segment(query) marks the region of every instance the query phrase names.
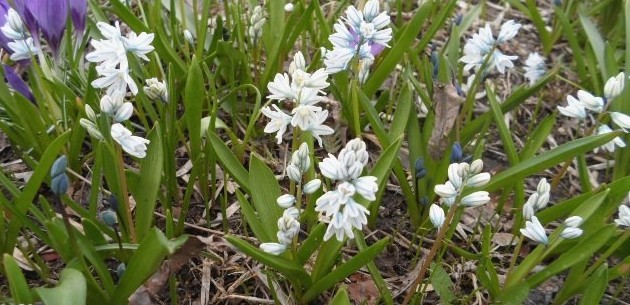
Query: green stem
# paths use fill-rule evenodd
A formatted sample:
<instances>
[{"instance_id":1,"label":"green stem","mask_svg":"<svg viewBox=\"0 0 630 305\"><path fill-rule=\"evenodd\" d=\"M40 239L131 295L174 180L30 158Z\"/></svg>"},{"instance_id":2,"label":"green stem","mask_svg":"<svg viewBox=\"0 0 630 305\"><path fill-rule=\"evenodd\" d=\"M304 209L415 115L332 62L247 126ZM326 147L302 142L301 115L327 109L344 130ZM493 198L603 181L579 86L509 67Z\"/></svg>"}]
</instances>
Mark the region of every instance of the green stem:
<instances>
[{"instance_id":1,"label":"green stem","mask_svg":"<svg viewBox=\"0 0 630 305\"><path fill-rule=\"evenodd\" d=\"M132 243L136 243L137 239L130 206L129 201L127 185L126 177L123 164L124 162L122 155L122 151L120 145L115 144L117 156L118 156L118 171L122 198L120 198L122 203L123 203L122 207L124 211L126 219L127 228L128 228Z\"/></svg>"}]
</instances>

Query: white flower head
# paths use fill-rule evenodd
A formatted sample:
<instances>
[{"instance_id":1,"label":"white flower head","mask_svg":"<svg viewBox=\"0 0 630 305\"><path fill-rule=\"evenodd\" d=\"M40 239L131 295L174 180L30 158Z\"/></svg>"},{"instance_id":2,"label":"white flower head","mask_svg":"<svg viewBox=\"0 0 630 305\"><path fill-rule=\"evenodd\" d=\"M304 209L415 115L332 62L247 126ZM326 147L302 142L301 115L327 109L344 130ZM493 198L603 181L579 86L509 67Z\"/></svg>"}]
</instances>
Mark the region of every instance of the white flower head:
<instances>
[{"instance_id":1,"label":"white flower head","mask_svg":"<svg viewBox=\"0 0 630 305\"><path fill-rule=\"evenodd\" d=\"M458 192L456 188L455 188L449 180L445 184L441 184L435 185L434 190L435 193L439 196L443 198L453 198L457 196Z\"/></svg>"},{"instance_id":2,"label":"white flower head","mask_svg":"<svg viewBox=\"0 0 630 305\"><path fill-rule=\"evenodd\" d=\"M445 214L443 209L437 205L433 203L430 207L429 214L429 218L434 227L440 228L443 224L445 220Z\"/></svg>"},{"instance_id":3,"label":"white flower head","mask_svg":"<svg viewBox=\"0 0 630 305\"><path fill-rule=\"evenodd\" d=\"M579 101L585 108L598 113L602 111L604 107L604 101L601 97L597 97L588 92L583 90L578 90L577 94Z\"/></svg>"},{"instance_id":4,"label":"white flower head","mask_svg":"<svg viewBox=\"0 0 630 305\"><path fill-rule=\"evenodd\" d=\"M582 223L583 222L583 218L579 216L571 216L564 221L564 225L568 227L572 227L575 228L579 227Z\"/></svg>"},{"instance_id":5,"label":"white flower head","mask_svg":"<svg viewBox=\"0 0 630 305\"><path fill-rule=\"evenodd\" d=\"M168 102L168 92L167 87L165 83L160 81L156 78L151 78L146 80L146 85L143 89L144 93L152 100L159 100L163 102Z\"/></svg>"},{"instance_id":6,"label":"white flower head","mask_svg":"<svg viewBox=\"0 0 630 305\"><path fill-rule=\"evenodd\" d=\"M566 116L581 119L585 119L586 117L586 113L584 104L583 104L572 96L568 94L567 99L568 104L566 107L560 106L557 107L560 113Z\"/></svg>"},{"instance_id":7,"label":"white flower head","mask_svg":"<svg viewBox=\"0 0 630 305\"><path fill-rule=\"evenodd\" d=\"M22 20L17 11L16 12L13 8L9 8L6 16L6 23L2 26L1 30L4 35L8 38L14 40L24 40L27 36Z\"/></svg>"},{"instance_id":8,"label":"white flower head","mask_svg":"<svg viewBox=\"0 0 630 305\"><path fill-rule=\"evenodd\" d=\"M522 26L521 24L517 23L513 20L509 20L504 23L501 26L500 32L497 38L497 43L501 44L515 37Z\"/></svg>"},{"instance_id":9,"label":"white flower head","mask_svg":"<svg viewBox=\"0 0 630 305\"><path fill-rule=\"evenodd\" d=\"M615 223L619 226L621 226L630 227L630 209L628 206L624 205L620 205L618 209L618 217L619 218L615 219Z\"/></svg>"},{"instance_id":10,"label":"white flower head","mask_svg":"<svg viewBox=\"0 0 630 305\"><path fill-rule=\"evenodd\" d=\"M525 72L524 76L529 80L530 87L532 85L545 74L547 70L544 57L540 56L537 52L534 52L529 55L525 62Z\"/></svg>"},{"instance_id":11,"label":"white flower head","mask_svg":"<svg viewBox=\"0 0 630 305\"><path fill-rule=\"evenodd\" d=\"M92 81L91 85L95 88L106 88L107 95L112 95L116 92L126 92L128 87L132 94L136 95L138 91L138 88L134 80L130 77L129 71L127 67L114 68L105 66L97 66L96 70L100 77Z\"/></svg>"},{"instance_id":12,"label":"white flower head","mask_svg":"<svg viewBox=\"0 0 630 305\"><path fill-rule=\"evenodd\" d=\"M18 40L11 42L7 44L13 53L11 54L10 59L16 61L25 59L29 59L40 51L33 43L33 38L29 37L23 40Z\"/></svg>"},{"instance_id":13,"label":"white flower head","mask_svg":"<svg viewBox=\"0 0 630 305\"><path fill-rule=\"evenodd\" d=\"M625 76L624 72L620 72L619 74L615 76L610 78L606 83L604 89L604 94L605 98L609 100L614 98L618 96L623 90L624 89L625 81L626 76Z\"/></svg>"},{"instance_id":14,"label":"white flower head","mask_svg":"<svg viewBox=\"0 0 630 305\"><path fill-rule=\"evenodd\" d=\"M462 198L461 203L465 206L471 207L475 207L483 205L489 202L490 200L489 193L485 191L477 191Z\"/></svg>"},{"instance_id":15,"label":"white flower head","mask_svg":"<svg viewBox=\"0 0 630 305\"><path fill-rule=\"evenodd\" d=\"M599 148L602 148L611 153L615 151L616 146L622 148L626 146L625 142L619 137L615 137L614 139L600 147L594 149L594 150L597 154ZM600 126L599 124L597 131L597 135L601 135L606 134L612 132L612 130L609 126L605 124L601 124Z\"/></svg>"},{"instance_id":16,"label":"white flower head","mask_svg":"<svg viewBox=\"0 0 630 305\"><path fill-rule=\"evenodd\" d=\"M616 124L626 132L628 132L629 129L630 131L630 116L619 112L612 112L610 115L613 122Z\"/></svg>"},{"instance_id":17,"label":"white flower head","mask_svg":"<svg viewBox=\"0 0 630 305\"><path fill-rule=\"evenodd\" d=\"M526 221L526 228L519 230L523 235L533 240L546 245L548 242L548 238L544 228L541 224L536 216L532 216L530 221Z\"/></svg>"},{"instance_id":18,"label":"white flower head","mask_svg":"<svg viewBox=\"0 0 630 305\"><path fill-rule=\"evenodd\" d=\"M111 135L114 140L122 147L124 151L133 156L139 158L144 158L146 155L147 146L150 142L149 140L137 136L133 136L131 132L120 123L116 123L111 126Z\"/></svg>"},{"instance_id":19,"label":"white flower head","mask_svg":"<svg viewBox=\"0 0 630 305\"><path fill-rule=\"evenodd\" d=\"M287 245L282 244L278 243L262 243L259 247L261 248L260 249L267 253L269 253L275 255L279 255L283 253L287 249Z\"/></svg>"},{"instance_id":20,"label":"white flower head","mask_svg":"<svg viewBox=\"0 0 630 305\"><path fill-rule=\"evenodd\" d=\"M264 131L266 133L276 133L277 142L279 145L282 141L282 138L287 129L287 126L290 124L292 117L288 115L279 109L277 105L271 105L276 110L271 110L268 106L261 109L262 114L272 120L265 126Z\"/></svg>"},{"instance_id":21,"label":"white flower head","mask_svg":"<svg viewBox=\"0 0 630 305\"><path fill-rule=\"evenodd\" d=\"M468 40L464 46L464 56L459 60L466 64L464 70L474 69L476 73L484 62L487 56L490 56L487 69L489 71L495 68L502 74L508 69L515 67L512 61L519 57L504 54L495 47L514 37L518 32L522 24L515 23L512 19L501 25L501 29L497 40L495 39L489 24L482 28Z\"/></svg>"},{"instance_id":22,"label":"white flower head","mask_svg":"<svg viewBox=\"0 0 630 305\"><path fill-rule=\"evenodd\" d=\"M582 229L574 227L566 227L568 228L564 228L561 233L561 237L567 239L571 239L576 238L582 235L583 231Z\"/></svg>"}]
</instances>

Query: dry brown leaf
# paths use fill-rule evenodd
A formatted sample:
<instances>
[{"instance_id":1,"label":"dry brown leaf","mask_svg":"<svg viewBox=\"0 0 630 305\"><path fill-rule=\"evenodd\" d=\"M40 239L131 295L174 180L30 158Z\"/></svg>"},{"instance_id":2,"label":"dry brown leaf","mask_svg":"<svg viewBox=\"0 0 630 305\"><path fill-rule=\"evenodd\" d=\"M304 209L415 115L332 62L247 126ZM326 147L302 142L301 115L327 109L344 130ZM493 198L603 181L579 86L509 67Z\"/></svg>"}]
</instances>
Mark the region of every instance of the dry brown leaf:
<instances>
[{"instance_id":1,"label":"dry brown leaf","mask_svg":"<svg viewBox=\"0 0 630 305\"><path fill-rule=\"evenodd\" d=\"M492 238L492 242L501 247L511 245L515 245L518 243L518 239L512 234L511 233L499 232L500 233L495 233Z\"/></svg>"},{"instance_id":2,"label":"dry brown leaf","mask_svg":"<svg viewBox=\"0 0 630 305\"><path fill-rule=\"evenodd\" d=\"M441 159L448 142L448 136L454 125L459 114L460 106L464 99L458 95L455 86L451 83L444 85L437 84L434 88L433 98L434 102L433 108L435 113L434 127L429 142L429 153L433 159Z\"/></svg>"},{"instance_id":3,"label":"dry brown leaf","mask_svg":"<svg viewBox=\"0 0 630 305\"><path fill-rule=\"evenodd\" d=\"M167 282L170 274L176 272L202 250L206 247L206 243L202 239L195 236L190 236L186 241L183 246L168 259L164 261L159 269L146 281L144 285L138 288L129 298L129 305L151 305L155 303L152 300L151 296L157 295Z\"/></svg>"},{"instance_id":4,"label":"dry brown leaf","mask_svg":"<svg viewBox=\"0 0 630 305\"><path fill-rule=\"evenodd\" d=\"M348 291L350 299L354 301L355 304L366 304L371 305L376 304L380 297L380 293L376 285L370 276L360 273L356 273L348 278L353 282L348 285Z\"/></svg>"}]
</instances>

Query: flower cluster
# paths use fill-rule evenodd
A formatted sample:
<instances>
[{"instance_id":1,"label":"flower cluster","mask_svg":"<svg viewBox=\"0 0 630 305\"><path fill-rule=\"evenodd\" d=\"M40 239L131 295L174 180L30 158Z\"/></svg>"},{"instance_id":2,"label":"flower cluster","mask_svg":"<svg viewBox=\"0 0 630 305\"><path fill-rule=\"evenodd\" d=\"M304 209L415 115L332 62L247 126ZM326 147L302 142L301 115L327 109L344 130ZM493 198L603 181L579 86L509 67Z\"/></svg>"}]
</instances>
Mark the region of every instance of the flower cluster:
<instances>
[{"instance_id":1,"label":"flower cluster","mask_svg":"<svg viewBox=\"0 0 630 305\"><path fill-rule=\"evenodd\" d=\"M29 34L26 29L18 12L12 8L9 8L5 17L6 22L0 29L5 38L13 41L7 43L7 48L12 52L10 59L15 61L28 59L30 58L39 52L39 48L35 46L33 38L29 36Z\"/></svg>"},{"instance_id":2,"label":"flower cluster","mask_svg":"<svg viewBox=\"0 0 630 305\"><path fill-rule=\"evenodd\" d=\"M600 123L599 120L602 114L606 113L606 111L611 102L621 93L624 88L626 75L621 71L619 74L607 80L604 89L604 97L598 97L584 90L578 90L576 99L573 95L567 95L567 106L558 106L558 111L562 114L566 116L580 119L581 121L585 121L590 111L598 115L597 119L591 117L593 124L600 124L597 128L597 134L600 135L613 132L609 125ZM619 112L609 112L610 117L615 124L621 128L625 132L629 132L630 128L630 116ZM610 152L614 152L616 146L622 148L626 146L625 142L619 137L600 147ZM600 148L595 148L596 153Z\"/></svg>"},{"instance_id":3,"label":"flower cluster","mask_svg":"<svg viewBox=\"0 0 630 305\"><path fill-rule=\"evenodd\" d=\"M260 111L271 120L265 127L264 132L269 133L276 133L277 143L280 144L289 124L294 127L298 127L301 130L310 132L318 141L319 145L322 145L321 135L331 135L335 131L327 126L323 125L328 116L328 111L315 105L325 98L320 95L329 84L326 80L328 75L323 68L311 73L306 72L306 63L304 57L301 52L297 52L289 68L289 74L276 74L274 81L270 82L267 87L270 93L267 97L273 100L284 101L284 100L292 102L294 107L290 115L283 111L275 104L271 106L273 110L269 107L265 107Z\"/></svg>"},{"instance_id":4,"label":"flower cluster","mask_svg":"<svg viewBox=\"0 0 630 305\"><path fill-rule=\"evenodd\" d=\"M376 193L378 189L377 178L373 176L361 176L364 168L367 164L369 157L366 148L366 144L360 139L355 139L348 142L337 157L330 154L319 165L322 175L337 182L334 190L330 190L317 199L315 211L320 212L330 220L323 240L329 240L334 234L339 241L343 241L345 237L354 238L353 228L361 230L363 225L367 224L367 216L369 212L364 206L354 200L354 195L358 193L362 197L370 201L376 200Z\"/></svg>"},{"instance_id":5,"label":"flower cluster","mask_svg":"<svg viewBox=\"0 0 630 305\"><path fill-rule=\"evenodd\" d=\"M353 6L348 7L346 11L346 17L341 19L334 25L335 33L329 36L329 40L333 45L333 50L326 52L324 61L327 73L336 73L347 69L349 64L352 59L358 56L359 62L358 71L359 78L363 83L367 77L369 69L374 60L375 56L382 52L392 38L392 29L388 27L391 19L386 11L380 12L379 4L379 0L370 0L366 2L362 12Z\"/></svg>"},{"instance_id":6,"label":"flower cluster","mask_svg":"<svg viewBox=\"0 0 630 305\"><path fill-rule=\"evenodd\" d=\"M449 180L444 184L435 185L434 190L437 195L441 197L441 202L449 206L453 205L466 186L471 187L479 187L485 185L490 179L490 174L485 172L481 172L483 168L483 161L479 159L469 164L464 162L460 163L452 163L448 168L448 174ZM460 202L465 206L470 207L474 207L486 204L490 200L488 191L476 191L462 198Z\"/></svg>"},{"instance_id":7,"label":"flower cluster","mask_svg":"<svg viewBox=\"0 0 630 305\"><path fill-rule=\"evenodd\" d=\"M95 51L86 55L88 61L100 63L96 68L101 77L91 83L94 88L107 88L106 93L100 100L100 108L101 112L111 117L114 123L109 130L112 139L120 145L124 151L138 158L145 158L147 147L150 141L141 137L135 136L121 123L129 119L133 114L133 104L124 100L128 87L134 96L138 91L138 87L129 74L127 54L128 51L143 59L148 61L147 53L154 49L150 44L155 34L142 33L138 35L132 31L125 37L121 35L119 23L115 22L115 26L100 22L97 25L105 40L91 40ZM97 115L90 106L86 104L85 109L87 117L80 120L80 124L85 128L92 137L101 140L105 139L97 126ZM144 90L150 98L166 101L167 97L166 85L154 79L149 79Z\"/></svg>"},{"instance_id":8,"label":"flower cluster","mask_svg":"<svg viewBox=\"0 0 630 305\"><path fill-rule=\"evenodd\" d=\"M283 253L293 241L293 240L298 234L300 230L300 224L298 220L300 211L295 207L288 207L283 213L282 217L278 219L278 230L277 235L278 243L273 242L263 243L259 246L263 251L274 255L278 255Z\"/></svg>"},{"instance_id":9,"label":"flower cluster","mask_svg":"<svg viewBox=\"0 0 630 305\"><path fill-rule=\"evenodd\" d=\"M546 65L543 57L542 57L536 52L529 55L525 62L525 72L524 77L528 79L530 86L534 84L537 80L541 78L547 71Z\"/></svg>"},{"instance_id":10,"label":"flower cluster","mask_svg":"<svg viewBox=\"0 0 630 305\"><path fill-rule=\"evenodd\" d=\"M434 190L437 195L440 196L440 202L450 206L454 205L465 187L479 187L488 183L490 179L490 174L485 172L481 172L483 168L483 161L479 159L469 164L465 162L459 163L453 163L448 166L448 174L449 180L444 184L435 185ZM460 199L460 203L468 207L475 207L483 205L490 201L489 193L485 191L476 191ZM438 228L442 226L445 220L444 210L438 204L431 204L429 212L429 218L432 224Z\"/></svg>"},{"instance_id":11,"label":"flower cluster","mask_svg":"<svg viewBox=\"0 0 630 305\"><path fill-rule=\"evenodd\" d=\"M520 229L520 232L526 237L543 244L548 244L548 237L545 229L535 215L536 212L546 207L549 201L550 191L551 185L543 178L538 183L536 191L528 199L523 208L523 216L526 221L525 228ZM564 223L564 227L560 234L562 238L569 239L576 238L582 235L583 231L579 227L582 223L583 219L579 216L573 216L566 219Z\"/></svg>"},{"instance_id":12,"label":"flower cluster","mask_svg":"<svg viewBox=\"0 0 630 305\"><path fill-rule=\"evenodd\" d=\"M501 28L498 37L495 39L489 24L479 30L478 34L474 34L472 38L467 41L464 47L464 56L459 60L466 64L464 70L469 70L474 69L476 74L485 61L487 56L490 56L487 66L486 71L490 71L496 68L502 75L507 69L515 67L512 61L518 58L518 56L512 56L503 54L497 47L516 36L522 25L511 20L509 20L500 26Z\"/></svg>"},{"instance_id":13,"label":"flower cluster","mask_svg":"<svg viewBox=\"0 0 630 305\"><path fill-rule=\"evenodd\" d=\"M254 8L254 9L249 21L251 22L248 28L248 33L249 37L254 45L255 45L262 36L263 27L266 21L266 19L264 16L262 7L259 5Z\"/></svg>"},{"instance_id":14,"label":"flower cluster","mask_svg":"<svg viewBox=\"0 0 630 305\"><path fill-rule=\"evenodd\" d=\"M115 91L127 92L127 86L134 95L138 93L138 87L129 74L129 65L127 55L127 51L146 61L150 61L146 54L154 50L151 44L154 38L154 33L148 34L144 32L138 35L131 30L126 36L122 36L119 23L117 20L114 26L102 22L96 23L101 34L105 39L98 40L94 38L91 43L95 50L85 56L87 61L98 63L96 70L100 77L91 83L94 88L107 88L107 94L111 95Z\"/></svg>"}]
</instances>

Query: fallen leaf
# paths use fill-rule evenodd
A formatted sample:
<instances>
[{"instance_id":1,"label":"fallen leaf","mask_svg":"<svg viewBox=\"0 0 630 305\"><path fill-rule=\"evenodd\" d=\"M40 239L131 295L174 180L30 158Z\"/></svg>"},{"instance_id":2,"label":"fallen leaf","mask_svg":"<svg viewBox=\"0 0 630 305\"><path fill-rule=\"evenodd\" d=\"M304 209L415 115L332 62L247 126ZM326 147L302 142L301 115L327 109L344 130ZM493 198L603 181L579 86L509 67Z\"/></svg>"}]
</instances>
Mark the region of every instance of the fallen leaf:
<instances>
[{"instance_id":1,"label":"fallen leaf","mask_svg":"<svg viewBox=\"0 0 630 305\"><path fill-rule=\"evenodd\" d=\"M348 292L351 299L356 304L366 304L370 305L377 304L380 297L380 293L376 285L370 276L360 273L356 273L348 278L353 282L348 285Z\"/></svg>"},{"instance_id":2,"label":"fallen leaf","mask_svg":"<svg viewBox=\"0 0 630 305\"><path fill-rule=\"evenodd\" d=\"M449 83L445 85L441 84L437 84L434 88L433 98L434 102L433 108L435 113L434 125L431 136L429 140L429 152L432 158L436 160L441 159L448 143L448 136L454 126L455 123L459 114L460 106L464 99L458 95L455 86Z\"/></svg>"}]
</instances>

